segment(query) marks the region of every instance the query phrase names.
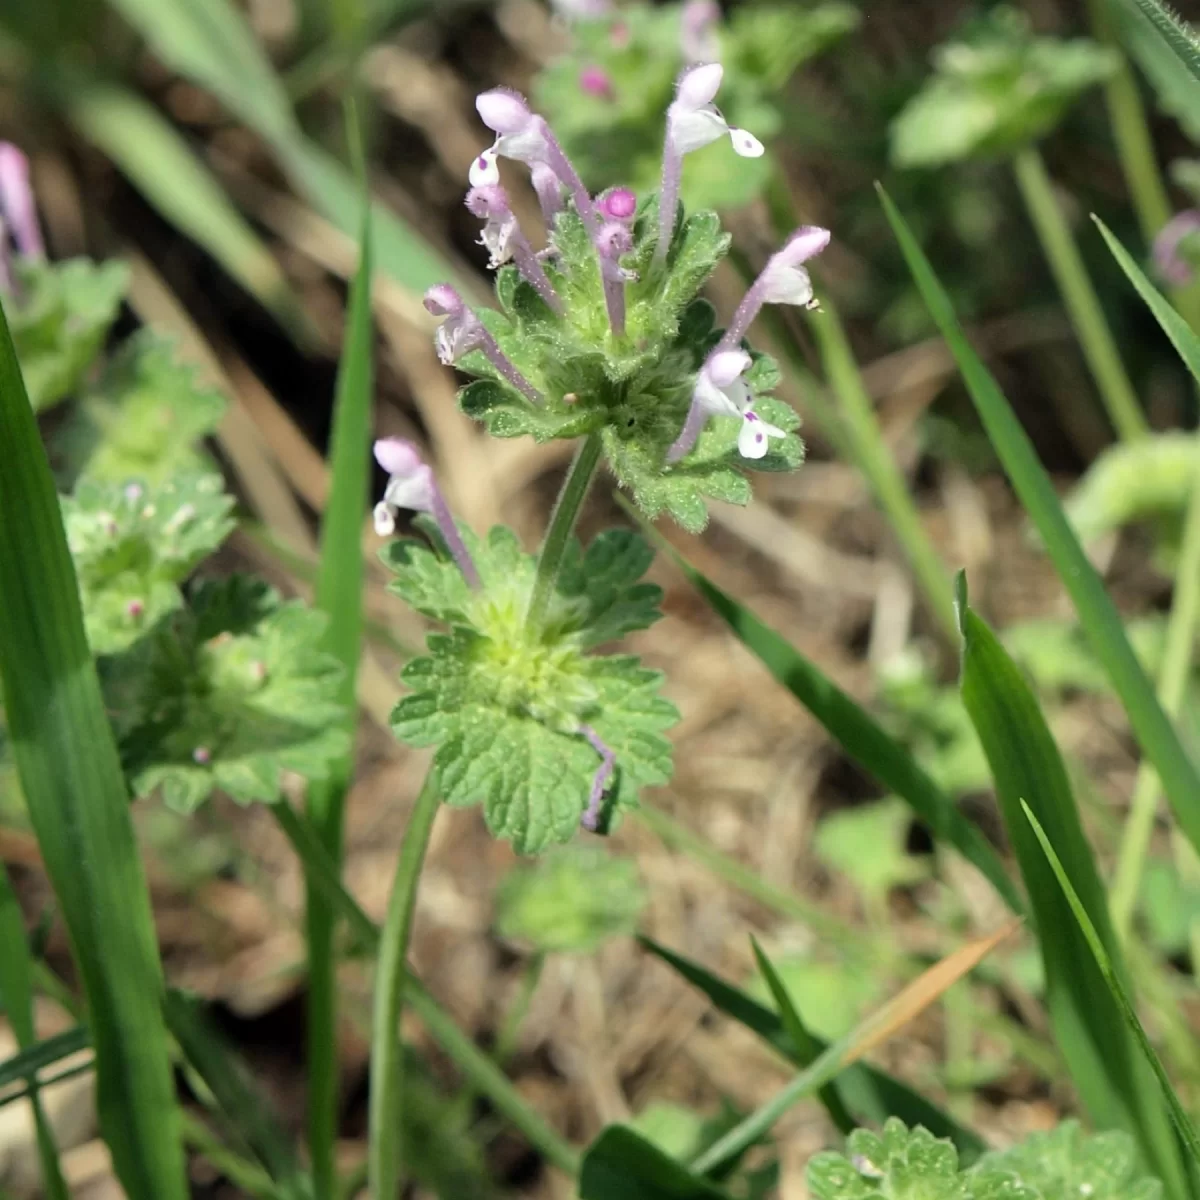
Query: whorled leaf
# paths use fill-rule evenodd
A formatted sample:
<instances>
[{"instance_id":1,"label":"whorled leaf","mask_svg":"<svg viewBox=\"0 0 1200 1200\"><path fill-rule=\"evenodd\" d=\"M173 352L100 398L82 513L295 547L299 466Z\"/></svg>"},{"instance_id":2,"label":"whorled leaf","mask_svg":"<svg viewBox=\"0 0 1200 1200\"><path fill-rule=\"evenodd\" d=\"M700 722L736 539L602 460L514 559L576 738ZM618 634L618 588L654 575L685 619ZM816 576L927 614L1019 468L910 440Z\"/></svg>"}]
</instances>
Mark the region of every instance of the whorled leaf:
<instances>
[{"instance_id":1,"label":"whorled leaf","mask_svg":"<svg viewBox=\"0 0 1200 1200\"><path fill-rule=\"evenodd\" d=\"M575 844L554 849L534 863L515 868L504 878L496 894L497 930L503 937L527 942L540 952L591 952L610 937L633 933L648 900L633 860L615 856L598 846Z\"/></svg>"},{"instance_id":2,"label":"whorled leaf","mask_svg":"<svg viewBox=\"0 0 1200 1200\"><path fill-rule=\"evenodd\" d=\"M92 479L122 483L135 478L152 484L207 467L208 461L195 444L216 430L224 413L227 401L218 391L201 383L194 368L180 359L173 341L146 327L124 342L108 361L99 379L84 392L76 415L61 439L72 466Z\"/></svg>"},{"instance_id":3,"label":"whorled leaf","mask_svg":"<svg viewBox=\"0 0 1200 1200\"><path fill-rule=\"evenodd\" d=\"M496 286L501 308L478 314L507 357L544 398L536 405L511 386L481 352L468 353L458 365L479 379L461 392L461 408L500 438L528 435L541 442L602 431L605 454L618 481L649 517L667 512L688 530L699 531L707 523L707 499L746 504L752 495L745 470L792 470L803 458L803 445L795 433L800 420L790 406L768 395L780 380L772 360L758 355L744 377L761 418L788 434L772 440L768 456L748 461L736 451L740 417L711 417L696 447L675 465L666 464L667 451L678 437L688 415L697 371L721 337L713 327L713 307L696 296L731 241L713 212L695 212L678 225L664 271L652 263L658 224L653 200L644 207L634 226L634 246L622 264L638 277L626 285L626 337L613 339L594 248L581 219L572 212L559 213L551 236L555 255L547 274L565 305L566 315L559 319L513 269L500 270Z\"/></svg>"},{"instance_id":4,"label":"whorled leaf","mask_svg":"<svg viewBox=\"0 0 1200 1200\"><path fill-rule=\"evenodd\" d=\"M1119 64L1114 51L1084 39L1062 40L1032 35L1027 19L1015 9L1000 6L981 19L962 37L941 47L935 54L935 71L922 90L907 104L891 125L891 158L900 167L932 166L973 157L1010 154L1053 130L1068 108L1084 91L1109 77Z\"/></svg>"},{"instance_id":5,"label":"whorled leaf","mask_svg":"<svg viewBox=\"0 0 1200 1200\"><path fill-rule=\"evenodd\" d=\"M460 805L482 803L488 828L523 853L535 853L576 833L602 759L587 737L589 729L614 753L616 766L607 790L606 823L619 811L635 806L639 789L667 782L671 772L671 745L661 734L679 718L676 708L658 694L662 677L630 656L598 656L585 651L628 630L645 626L656 614L657 591L637 582L649 559L634 535L620 530L602 535L584 552L573 549L541 633L527 631L525 621L536 561L522 552L511 531L497 527L484 540L461 531L483 582L479 591L468 590L455 564L412 542L396 542L383 557L398 574L391 588L422 613L452 626L451 632L430 635L428 655L408 662L401 676L412 692L397 704L392 718L395 735L415 746L438 745L435 761L445 801Z\"/></svg>"},{"instance_id":6,"label":"whorled leaf","mask_svg":"<svg viewBox=\"0 0 1200 1200\"><path fill-rule=\"evenodd\" d=\"M115 260L98 265L83 257L55 263L18 259L14 265L17 285L14 295L6 300L6 313L33 410L41 411L75 393L100 351L116 317L128 284L128 268Z\"/></svg>"},{"instance_id":7,"label":"whorled leaf","mask_svg":"<svg viewBox=\"0 0 1200 1200\"><path fill-rule=\"evenodd\" d=\"M78 578L88 639L94 654L111 654L125 649L183 603L179 587L194 568L222 543L234 525L229 515L233 503L218 474L191 474L149 486L136 479L114 484L83 479L72 496L62 499L64 525Z\"/></svg>"},{"instance_id":8,"label":"whorled leaf","mask_svg":"<svg viewBox=\"0 0 1200 1200\"><path fill-rule=\"evenodd\" d=\"M343 710L337 699L341 667L319 648L327 620L298 601L287 601L261 580L236 575L224 580L203 580L190 591L187 606L166 617L126 652L100 660L101 680L133 795L143 797L159 789L167 805L190 812L217 790L241 803L277 800L283 771L293 771L309 779L324 777L329 763L349 750Z\"/></svg>"}]
</instances>

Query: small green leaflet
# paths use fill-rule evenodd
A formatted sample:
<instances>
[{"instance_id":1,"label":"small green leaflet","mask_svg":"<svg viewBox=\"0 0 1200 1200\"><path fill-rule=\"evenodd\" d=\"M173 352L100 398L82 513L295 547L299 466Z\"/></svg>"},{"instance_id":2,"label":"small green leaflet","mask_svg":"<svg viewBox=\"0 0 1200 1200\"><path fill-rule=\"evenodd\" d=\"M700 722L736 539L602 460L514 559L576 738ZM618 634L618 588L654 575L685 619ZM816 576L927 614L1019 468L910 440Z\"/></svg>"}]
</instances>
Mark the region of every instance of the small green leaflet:
<instances>
[{"instance_id":1,"label":"small green leaflet","mask_svg":"<svg viewBox=\"0 0 1200 1200\"><path fill-rule=\"evenodd\" d=\"M513 532L498 526L485 540L461 530L484 584L478 593L468 589L456 565L414 542L395 542L382 557L397 574L391 588L420 612L452 628L428 637L429 655L408 662L401 678L413 691L397 704L392 718L395 735L413 746L439 746L435 758L445 801L458 805L482 803L488 828L523 853L537 853L553 843L567 841L577 832L601 758L583 734L590 727L616 755L616 770L608 790L607 817L636 805L639 789L666 783L671 774L671 747L662 733L679 719L676 708L658 694L662 675L643 667L635 657L586 655L587 650L656 619L659 589L638 582L651 557L641 538L629 531L604 532L585 550L571 548L542 634L527 633L524 620L535 571L535 558L522 553Z\"/></svg>"},{"instance_id":2,"label":"small green leaflet","mask_svg":"<svg viewBox=\"0 0 1200 1200\"><path fill-rule=\"evenodd\" d=\"M193 367L180 359L173 342L147 327L123 343L106 365L98 381L83 393L78 412L63 435L64 448L73 465L93 479L125 483L132 477L153 485L184 472L196 472L210 466L194 444L217 429L227 405L221 393L200 383Z\"/></svg>"},{"instance_id":3,"label":"small green leaflet","mask_svg":"<svg viewBox=\"0 0 1200 1200\"><path fill-rule=\"evenodd\" d=\"M540 952L590 952L610 937L632 934L647 903L647 894L639 878L636 863L628 858L615 856L599 845L576 843L551 850L532 864L516 866L502 881L496 893L497 930L503 937L527 942Z\"/></svg>"},{"instance_id":4,"label":"small green leaflet","mask_svg":"<svg viewBox=\"0 0 1200 1200\"><path fill-rule=\"evenodd\" d=\"M966 36L941 47L935 54L935 73L892 122L891 158L898 167L929 167L973 157L1011 154L1052 131L1072 103L1089 88L1109 78L1119 63L1115 52L1085 39L1063 40L1032 36L1027 18L1013 8L999 6L968 29Z\"/></svg>"},{"instance_id":5,"label":"small green leaflet","mask_svg":"<svg viewBox=\"0 0 1200 1200\"><path fill-rule=\"evenodd\" d=\"M113 719L123 764L135 797L160 790L167 805L190 812L218 789L241 803L277 800L284 770L312 778L326 775L329 763L348 751L343 709L337 701L340 665L319 649L326 618L298 601L285 601L263 581L235 575L225 580L203 580L190 593L187 604L122 654L102 659L99 664L106 703Z\"/></svg>"},{"instance_id":6,"label":"small green leaflet","mask_svg":"<svg viewBox=\"0 0 1200 1200\"><path fill-rule=\"evenodd\" d=\"M121 483L103 483L84 479L71 497L62 498L64 524L79 583L88 640L94 654L110 654L125 649L183 603L179 587L196 566L222 543L234 525L229 516L234 500L224 492L221 476L212 474L184 475L150 488L137 479Z\"/></svg>"},{"instance_id":7,"label":"small green leaflet","mask_svg":"<svg viewBox=\"0 0 1200 1200\"><path fill-rule=\"evenodd\" d=\"M807 1167L807 1183L813 1200L1079 1200L1161 1200L1162 1184L1141 1174L1132 1140L1124 1133L1113 1131L1091 1136L1084 1134L1077 1122L1068 1120L1050 1132L1035 1134L1007 1150L987 1153L966 1171L959 1171L957 1154L952 1144L918 1127L911 1130L894 1117L886 1122L881 1133L857 1129L848 1139L845 1153L827 1152L816 1155Z\"/></svg>"},{"instance_id":8,"label":"small green leaflet","mask_svg":"<svg viewBox=\"0 0 1200 1200\"><path fill-rule=\"evenodd\" d=\"M17 354L34 411L45 409L73 394L100 351L116 316L128 285L128 270L120 261L96 265L83 257L54 263L18 259L14 265L18 284L17 294L6 300L6 310Z\"/></svg>"}]
</instances>

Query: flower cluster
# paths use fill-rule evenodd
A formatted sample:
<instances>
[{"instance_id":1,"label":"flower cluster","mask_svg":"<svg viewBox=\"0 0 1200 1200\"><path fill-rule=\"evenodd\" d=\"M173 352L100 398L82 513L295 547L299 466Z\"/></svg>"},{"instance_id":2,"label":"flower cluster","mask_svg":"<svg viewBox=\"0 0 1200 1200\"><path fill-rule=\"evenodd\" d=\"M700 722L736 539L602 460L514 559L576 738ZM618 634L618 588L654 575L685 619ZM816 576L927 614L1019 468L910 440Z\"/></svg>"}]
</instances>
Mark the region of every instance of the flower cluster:
<instances>
[{"instance_id":1,"label":"flower cluster","mask_svg":"<svg viewBox=\"0 0 1200 1200\"><path fill-rule=\"evenodd\" d=\"M729 125L715 102L724 71L719 63L701 63L683 71L667 113L660 193L642 201L625 186L591 194L546 121L516 92L496 88L477 97L478 112L495 139L472 163L466 206L482 223L481 238L496 272L500 309L473 310L449 284L432 287L425 296L426 309L443 320L436 336L439 356L477 379L460 394L463 408L498 436L533 435L538 441L600 433L612 471L649 516L667 511L691 530L704 526L708 498L744 503L750 498L744 468L779 470L796 466L803 454L792 409L767 395L776 380L773 364L744 345L744 337L763 304L814 305L812 286L804 264L828 245L828 231L802 227L770 261L747 292L727 331L713 330L712 310L697 294L729 244L714 213L683 215L678 199L684 157L724 137L741 157L759 157L764 148L751 132ZM522 230L501 180L500 162L506 159L526 166L548 227L548 246L538 253Z\"/></svg>"}]
</instances>

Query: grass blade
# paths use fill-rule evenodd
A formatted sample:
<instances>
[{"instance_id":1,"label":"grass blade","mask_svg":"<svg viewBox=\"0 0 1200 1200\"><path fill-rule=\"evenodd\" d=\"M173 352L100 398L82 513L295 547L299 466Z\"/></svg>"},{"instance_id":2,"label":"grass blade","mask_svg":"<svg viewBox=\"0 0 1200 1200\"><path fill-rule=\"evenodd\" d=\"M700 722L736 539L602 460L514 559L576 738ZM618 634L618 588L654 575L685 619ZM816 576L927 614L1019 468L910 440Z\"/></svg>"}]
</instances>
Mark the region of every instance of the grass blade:
<instances>
[{"instance_id":1,"label":"grass blade","mask_svg":"<svg viewBox=\"0 0 1200 1200\"><path fill-rule=\"evenodd\" d=\"M991 629L968 607L964 581L960 575L959 613L963 639L961 694L992 771L1003 816L1029 893L1044 964L1049 1011L1057 1039L1085 1106L1100 1128L1123 1127L1136 1137L1149 1164L1163 1180L1173 1197L1188 1195L1176 1145L1156 1087L1127 1032L1120 1013L1108 997L1104 981L1022 813L1021 804L1026 801L1052 835L1074 887L1115 963L1119 960L1103 887L1080 822L1066 771L1033 692Z\"/></svg>"},{"instance_id":2,"label":"grass blade","mask_svg":"<svg viewBox=\"0 0 1200 1200\"><path fill-rule=\"evenodd\" d=\"M673 557L680 570L749 650L758 657L767 669L825 728L849 756L907 802L940 842L953 847L983 874L1015 913L1024 910L1021 899L999 856L976 826L959 812L951 798L943 792L902 745L892 738L869 714L778 633L684 560L671 545L633 510L625 508L636 516L648 537Z\"/></svg>"},{"instance_id":3,"label":"grass blade","mask_svg":"<svg viewBox=\"0 0 1200 1200\"><path fill-rule=\"evenodd\" d=\"M588 1150L583 1160L579 1185L580 1200L729 1200L728 1194L706 1180L700 1178L629 1128L617 1125L605 1129Z\"/></svg>"},{"instance_id":4,"label":"grass blade","mask_svg":"<svg viewBox=\"0 0 1200 1200\"><path fill-rule=\"evenodd\" d=\"M313 1193L310 1181L300 1166L294 1150L265 1097L258 1091L246 1070L207 1018L199 1002L174 989L166 993L164 1008L169 1029L178 1042L185 1057L207 1086L223 1113L270 1176L279 1186L279 1194L292 1200L308 1200Z\"/></svg>"},{"instance_id":5,"label":"grass blade","mask_svg":"<svg viewBox=\"0 0 1200 1200\"><path fill-rule=\"evenodd\" d=\"M1200 475L1195 479L1185 516L1173 601L1169 618L1159 680L1159 697L1165 711L1175 719L1182 704L1193 658L1193 644L1200 604ZM1110 905L1118 937L1124 941L1137 900L1160 791L1157 775L1147 762L1140 763L1131 808L1124 828L1110 896ZM1093 217L1110 250L1200 385L1200 339L1185 319L1150 282L1134 260L1101 221Z\"/></svg>"},{"instance_id":6,"label":"grass blade","mask_svg":"<svg viewBox=\"0 0 1200 1200\"><path fill-rule=\"evenodd\" d=\"M324 647L338 658L343 668L341 695L351 733L357 723L356 680L362 647L364 563L360 536L369 498L371 417L373 382L371 301L372 259L369 205L364 178L360 183L360 262L350 290L343 350L337 378L329 455L330 489L322 521L316 603L330 618ZM309 882L306 909L309 980L308 995L309 1140L317 1194L328 1195L335 1182L335 1153L340 1085L338 1072L336 959L334 941L335 914L323 895ZM328 780L309 784L308 815L330 857L340 865L342 858L344 796L353 767L353 749L342 762L332 766ZM360 164L363 158L354 105L347 105L347 122Z\"/></svg>"},{"instance_id":7,"label":"grass blade","mask_svg":"<svg viewBox=\"0 0 1200 1200\"><path fill-rule=\"evenodd\" d=\"M5 458L0 480L0 671L13 756L46 869L64 918L86 998L96 1055L97 1097L101 1125L119 1179L131 1200L184 1200L186 1190L179 1120L161 1008L163 982L147 888L130 818L128 794L84 631L75 576L49 467L17 362L6 320L0 308L0 441Z\"/></svg>"},{"instance_id":8,"label":"grass blade","mask_svg":"<svg viewBox=\"0 0 1200 1200\"><path fill-rule=\"evenodd\" d=\"M25 929L23 914L12 890L6 868L0 862L0 998L20 1048L24 1051L37 1043L34 1018L32 974L32 957ZM29 1098L33 1113L44 1191L51 1200L68 1200L69 1194L60 1166L52 1129L44 1115L35 1074L29 1077Z\"/></svg>"},{"instance_id":9,"label":"grass blade","mask_svg":"<svg viewBox=\"0 0 1200 1200\"><path fill-rule=\"evenodd\" d=\"M792 1058L804 1067L820 1055L822 1047L805 1026L781 978L755 938L751 934L751 942L758 968L769 988L777 1008L784 1031L792 1048ZM843 1135L847 1134L857 1125L842 1099L835 1080L819 1088L817 1094L835 1125Z\"/></svg>"},{"instance_id":10,"label":"grass blade","mask_svg":"<svg viewBox=\"0 0 1200 1200\"><path fill-rule=\"evenodd\" d=\"M66 96L68 118L84 137L105 154L167 220L208 252L294 334L303 331L303 315L277 262L231 201L219 182L161 113L135 93L116 85L90 84L69 89Z\"/></svg>"},{"instance_id":11,"label":"grass blade","mask_svg":"<svg viewBox=\"0 0 1200 1200\"><path fill-rule=\"evenodd\" d=\"M84 1026L80 1025L32 1044L12 1057L0 1063L0 1094L7 1096L8 1088L24 1080L27 1086L40 1072L90 1047L91 1043L89 1032Z\"/></svg>"},{"instance_id":12,"label":"grass blade","mask_svg":"<svg viewBox=\"0 0 1200 1200\"><path fill-rule=\"evenodd\" d=\"M947 1138L954 1143L964 1164L976 1160L987 1148L981 1138L961 1125L930 1101L886 1073L864 1064L853 1064L836 1076L840 1093L861 1124L881 1125L889 1116L898 1116L910 1126L922 1125L937 1137ZM721 1012L742 1024L760 1037L785 1059L803 1067L812 1064L799 1058L779 1016L701 966L641 935L640 943L705 994ZM827 1050L828 1044L813 1036L818 1057Z\"/></svg>"},{"instance_id":13,"label":"grass blade","mask_svg":"<svg viewBox=\"0 0 1200 1200\"><path fill-rule=\"evenodd\" d=\"M1190 1156L1194 1165L1200 1165L1200 1139L1141 1023L1102 937L1074 886L1051 840L1029 805L1022 801L1021 807L1070 910L1078 929L1082 934L1108 992L1156 1078L1176 1129Z\"/></svg>"},{"instance_id":14,"label":"grass blade","mask_svg":"<svg viewBox=\"0 0 1200 1200\"><path fill-rule=\"evenodd\" d=\"M949 299L899 211L881 187L880 194L889 221L925 303L944 336L991 441L1020 500L1036 526L1053 563L1077 610L1082 628L1122 702L1139 745L1154 764L1182 828L1193 845L1200 849L1200 778L1128 642L1120 616L1067 521L1050 480L998 385L967 341L957 321Z\"/></svg>"},{"instance_id":15,"label":"grass blade","mask_svg":"<svg viewBox=\"0 0 1200 1200\"><path fill-rule=\"evenodd\" d=\"M477 1092L487 1097L491 1104L542 1153L546 1160L571 1176L578 1174L578 1157L573 1148L532 1109L496 1064L476 1046L410 971L408 982L408 1006L428 1028L432 1036ZM318 886L363 946L373 953L378 951L382 932L343 886L337 869L307 821L283 801L272 805L272 813L304 864L306 879Z\"/></svg>"},{"instance_id":16,"label":"grass blade","mask_svg":"<svg viewBox=\"0 0 1200 1200\"><path fill-rule=\"evenodd\" d=\"M349 237L358 236L361 218L360 189L352 174L337 160L305 137L295 119L285 88L258 43L244 15L228 0L110 0L110 4L144 37L163 62L193 82L215 94L233 114L270 143L295 187L332 223ZM377 268L418 294L437 282L453 281L454 272L424 238L384 205L372 205Z\"/></svg>"},{"instance_id":17,"label":"grass blade","mask_svg":"<svg viewBox=\"0 0 1200 1200\"><path fill-rule=\"evenodd\" d=\"M885 1041L972 969L1019 926L1020 918L1014 918L993 934L965 944L911 982L881 1008L828 1048L774 1097L745 1119L700 1155L690 1166L695 1173L708 1173L736 1157L766 1134L779 1118L797 1101L830 1081L842 1070Z\"/></svg>"}]
</instances>

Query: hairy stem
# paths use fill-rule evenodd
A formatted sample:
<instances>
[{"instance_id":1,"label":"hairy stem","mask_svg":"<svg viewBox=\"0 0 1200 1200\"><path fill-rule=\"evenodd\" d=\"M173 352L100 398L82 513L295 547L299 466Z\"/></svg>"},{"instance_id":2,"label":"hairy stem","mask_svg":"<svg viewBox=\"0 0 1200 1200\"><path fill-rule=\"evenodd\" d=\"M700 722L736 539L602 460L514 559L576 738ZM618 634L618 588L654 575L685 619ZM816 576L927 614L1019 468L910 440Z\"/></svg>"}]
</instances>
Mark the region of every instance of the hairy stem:
<instances>
[{"instance_id":1,"label":"hairy stem","mask_svg":"<svg viewBox=\"0 0 1200 1200\"><path fill-rule=\"evenodd\" d=\"M549 526L540 553L526 621L527 629L537 629L543 624L555 587L563 558L581 508L590 486L602 451L601 435L593 432L585 439L575 457L552 513Z\"/></svg>"},{"instance_id":2,"label":"hairy stem","mask_svg":"<svg viewBox=\"0 0 1200 1200\"><path fill-rule=\"evenodd\" d=\"M1071 322L1112 424L1122 439L1133 440L1148 432L1148 426L1134 389L1127 375L1098 298L1058 201L1038 150L1031 146L1019 152L1013 160L1014 172L1027 209L1068 311Z\"/></svg>"},{"instance_id":3,"label":"hairy stem","mask_svg":"<svg viewBox=\"0 0 1200 1200\"><path fill-rule=\"evenodd\" d=\"M406 962L420 875L439 801L437 774L431 767L416 801L402 843L379 947L374 993L371 1079L368 1126L368 1175L371 1195L378 1200L393 1200L400 1195L401 1169L400 1154L403 1119L403 1044L398 1031L408 977Z\"/></svg>"}]
</instances>

